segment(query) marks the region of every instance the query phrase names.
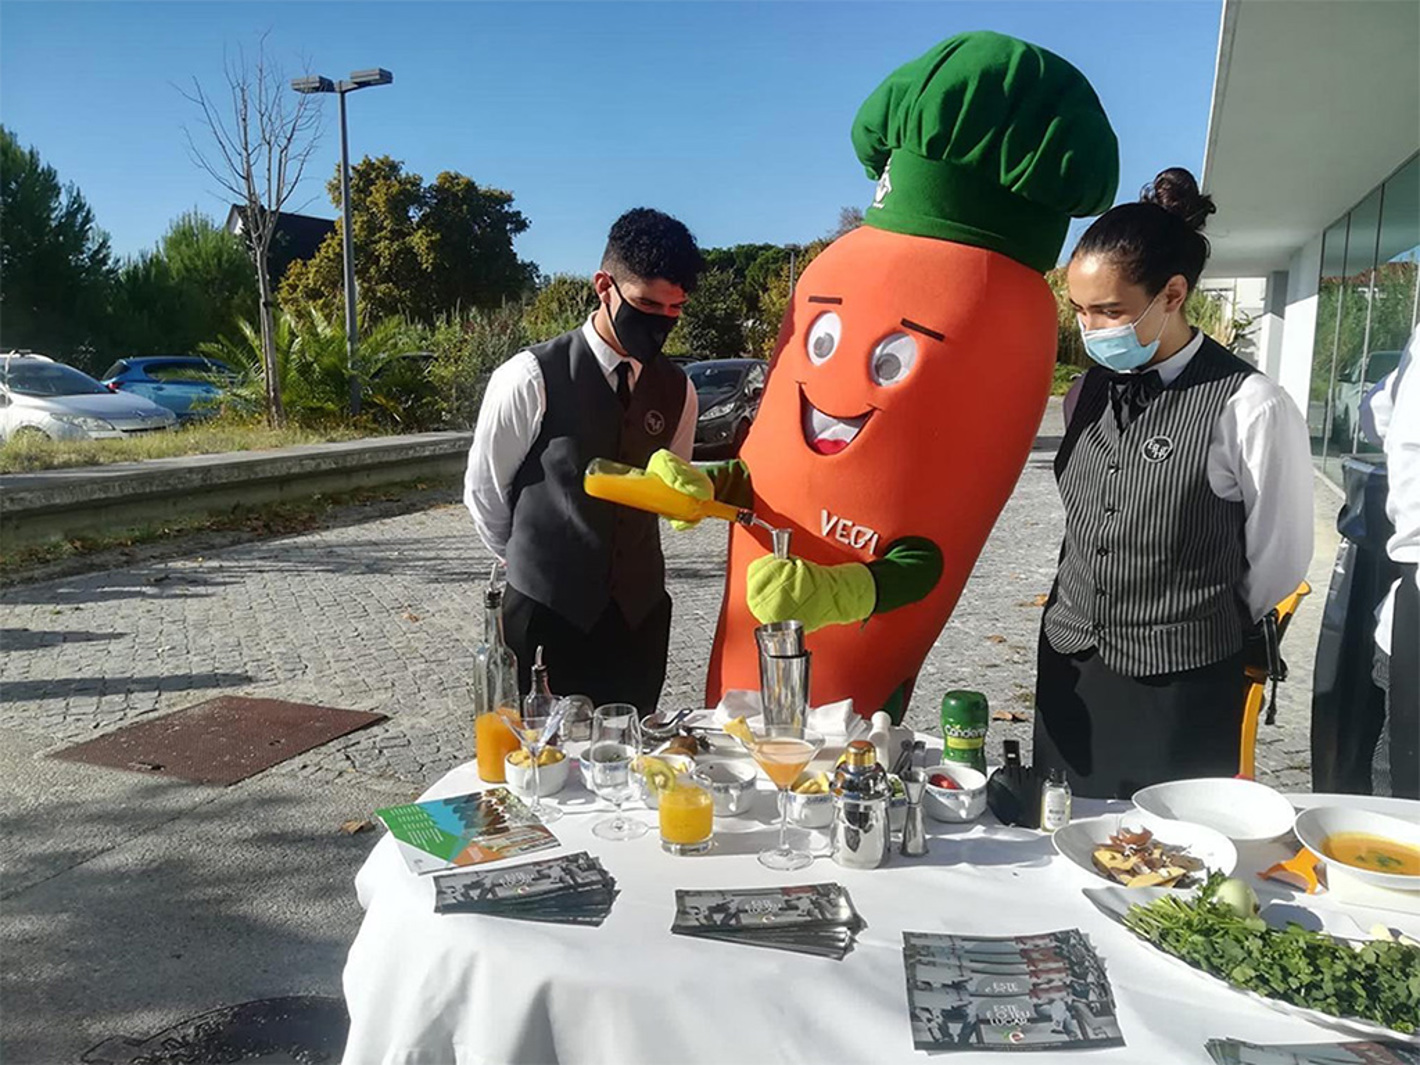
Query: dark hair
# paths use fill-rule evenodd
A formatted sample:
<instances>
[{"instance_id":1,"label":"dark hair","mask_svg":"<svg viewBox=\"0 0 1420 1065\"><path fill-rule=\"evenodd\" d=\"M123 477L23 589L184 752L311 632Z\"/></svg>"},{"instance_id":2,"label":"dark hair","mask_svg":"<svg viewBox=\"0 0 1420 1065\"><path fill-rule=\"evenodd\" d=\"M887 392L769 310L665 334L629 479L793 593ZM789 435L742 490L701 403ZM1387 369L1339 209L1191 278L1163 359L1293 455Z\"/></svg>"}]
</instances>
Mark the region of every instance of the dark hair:
<instances>
[{"instance_id":1,"label":"dark hair","mask_svg":"<svg viewBox=\"0 0 1420 1065\"><path fill-rule=\"evenodd\" d=\"M1173 275L1183 275L1191 291L1196 286L1210 252L1209 243L1201 232L1208 216L1217 211L1210 196L1201 193L1192 174L1184 168L1165 169L1141 190L1139 202L1116 206L1098 218L1084 233L1071 256L1102 255L1120 267L1129 283L1142 285L1150 296L1157 294Z\"/></svg>"},{"instance_id":2,"label":"dark hair","mask_svg":"<svg viewBox=\"0 0 1420 1065\"><path fill-rule=\"evenodd\" d=\"M614 275L619 273L645 280L663 279L679 286L688 294L695 289L704 261L692 235L684 224L663 212L641 207L626 211L611 227L601 265L602 269Z\"/></svg>"}]
</instances>

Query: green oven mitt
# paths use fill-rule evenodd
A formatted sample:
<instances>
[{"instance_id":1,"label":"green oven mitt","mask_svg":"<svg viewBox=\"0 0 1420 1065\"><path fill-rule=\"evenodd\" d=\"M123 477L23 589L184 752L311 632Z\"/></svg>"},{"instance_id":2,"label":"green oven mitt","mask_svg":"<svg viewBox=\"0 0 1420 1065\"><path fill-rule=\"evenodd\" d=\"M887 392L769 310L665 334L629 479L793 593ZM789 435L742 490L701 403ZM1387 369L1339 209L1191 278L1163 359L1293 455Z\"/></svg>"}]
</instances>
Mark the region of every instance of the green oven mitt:
<instances>
[{"instance_id":1,"label":"green oven mitt","mask_svg":"<svg viewBox=\"0 0 1420 1065\"><path fill-rule=\"evenodd\" d=\"M714 484L708 475L670 450L660 449L652 455L646 466L647 475L656 477L675 490L697 499L707 500L714 498ZM670 520L670 524L676 531L686 531L699 523Z\"/></svg>"},{"instance_id":2,"label":"green oven mitt","mask_svg":"<svg viewBox=\"0 0 1420 1065\"><path fill-rule=\"evenodd\" d=\"M853 563L825 566L799 559L783 559L767 556L751 562L747 572L747 605L754 616L762 623L790 620L801 620L807 633L831 624L844 624L863 620L871 615L877 602L874 576L866 564Z\"/></svg>"}]
</instances>

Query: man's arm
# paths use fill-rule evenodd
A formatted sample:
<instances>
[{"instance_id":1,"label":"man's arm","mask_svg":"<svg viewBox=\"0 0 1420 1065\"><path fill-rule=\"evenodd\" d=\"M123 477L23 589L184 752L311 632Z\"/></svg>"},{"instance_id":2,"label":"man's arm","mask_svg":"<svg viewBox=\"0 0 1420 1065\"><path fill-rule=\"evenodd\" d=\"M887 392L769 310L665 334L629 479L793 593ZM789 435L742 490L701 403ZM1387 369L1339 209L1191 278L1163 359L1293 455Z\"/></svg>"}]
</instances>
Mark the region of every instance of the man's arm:
<instances>
[{"instance_id":1,"label":"man's arm","mask_svg":"<svg viewBox=\"0 0 1420 1065\"><path fill-rule=\"evenodd\" d=\"M465 478L464 501L474 521L477 532L489 550L502 560L511 530L512 513L511 488L515 476L538 435L545 408L545 392L538 362L530 352L522 351L495 370L488 381L476 426Z\"/></svg>"},{"instance_id":2,"label":"man's arm","mask_svg":"<svg viewBox=\"0 0 1420 1065\"><path fill-rule=\"evenodd\" d=\"M669 449L681 458L688 462L692 459L695 435L699 414L698 394L687 376L686 383L686 395L680 419Z\"/></svg>"}]
</instances>

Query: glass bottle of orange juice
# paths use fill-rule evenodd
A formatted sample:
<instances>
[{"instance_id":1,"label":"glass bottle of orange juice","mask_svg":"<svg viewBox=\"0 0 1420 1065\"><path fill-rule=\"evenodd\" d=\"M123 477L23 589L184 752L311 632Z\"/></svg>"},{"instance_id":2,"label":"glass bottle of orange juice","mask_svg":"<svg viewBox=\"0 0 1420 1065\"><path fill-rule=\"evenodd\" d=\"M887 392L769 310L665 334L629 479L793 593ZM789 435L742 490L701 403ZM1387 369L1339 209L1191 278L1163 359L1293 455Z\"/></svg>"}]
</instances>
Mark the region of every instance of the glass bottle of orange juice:
<instances>
[{"instance_id":1,"label":"glass bottle of orange juice","mask_svg":"<svg viewBox=\"0 0 1420 1065\"><path fill-rule=\"evenodd\" d=\"M501 783L505 781L505 758L520 747L519 741L504 719L520 724L516 657L504 641L502 617L503 591L491 583L485 592L484 640L475 653L474 688L475 723L475 747L479 777L486 782Z\"/></svg>"}]
</instances>

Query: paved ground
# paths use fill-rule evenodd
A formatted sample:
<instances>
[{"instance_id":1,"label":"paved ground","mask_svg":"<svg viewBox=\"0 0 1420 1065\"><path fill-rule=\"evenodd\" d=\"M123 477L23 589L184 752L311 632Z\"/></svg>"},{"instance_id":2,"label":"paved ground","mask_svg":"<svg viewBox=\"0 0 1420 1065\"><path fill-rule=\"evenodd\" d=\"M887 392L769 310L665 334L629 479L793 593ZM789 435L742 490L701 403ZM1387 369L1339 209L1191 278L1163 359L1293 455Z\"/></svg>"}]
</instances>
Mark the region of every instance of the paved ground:
<instances>
[{"instance_id":1,"label":"paved ground","mask_svg":"<svg viewBox=\"0 0 1420 1065\"><path fill-rule=\"evenodd\" d=\"M480 616L477 588L490 563L460 506L449 505L305 535L10 588L0 594L4 680L0 693L0 795L5 1005L0 1054L7 1061L72 1061L86 1047L115 1034L139 1035L201 1010L268 994L339 994L339 967L360 918L349 882L373 839L338 835L339 822L411 795L470 753L469 668ZM1041 440L978 565L957 611L926 663L910 721L928 728L940 693L958 686L983 690L995 708L1029 712L1039 605L1053 572L1062 522L1049 464L1059 415L1052 409ZM198 788L44 760L41 752L221 693L241 693L383 712L391 719L231 789ZM667 538L671 588L676 601L666 704L698 704L722 585L725 529L708 527ZM1287 642L1296 679L1284 688L1279 728L1264 730L1259 753L1263 779L1289 788L1306 788L1310 662L1321 604L1304 609ZM1312 583L1323 593L1335 548L1335 497L1318 481L1318 544ZM1028 736L1028 725L994 724L993 746L1006 734Z\"/></svg>"}]
</instances>

